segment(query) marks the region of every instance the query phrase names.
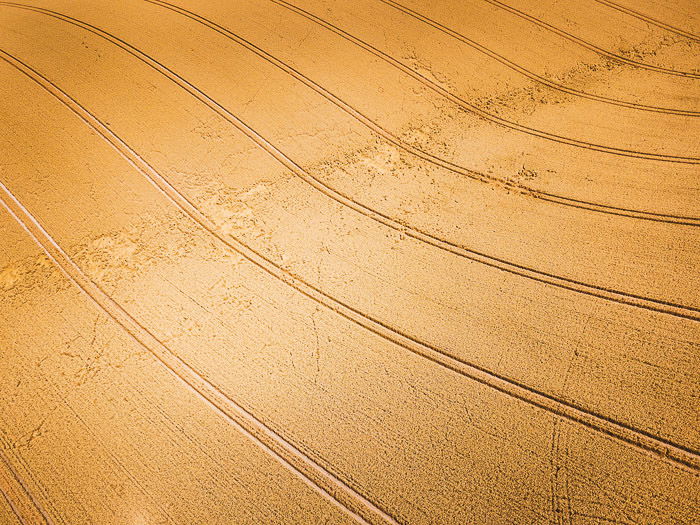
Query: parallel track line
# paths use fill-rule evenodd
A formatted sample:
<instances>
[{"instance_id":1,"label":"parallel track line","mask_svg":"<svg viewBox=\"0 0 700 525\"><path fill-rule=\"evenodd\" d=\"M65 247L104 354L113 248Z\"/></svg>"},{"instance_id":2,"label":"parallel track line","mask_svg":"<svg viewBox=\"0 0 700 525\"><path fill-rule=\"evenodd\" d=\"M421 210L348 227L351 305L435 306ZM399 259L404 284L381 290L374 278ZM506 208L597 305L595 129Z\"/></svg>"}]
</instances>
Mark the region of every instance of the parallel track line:
<instances>
[{"instance_id":1,"label":"parallel track line","mask_svg":"<svg viewBox=\"0 0 700 525\"><path fill-rule=\"evenodd\" d=\"M700 73L696 73L687 71L682 71L653 65L627 58L611 52L584 40L570 33L560 29L536 17L497 0L481 0L496 7L509 12L562 37L578 45L616 62L627 64L640 69L644 69L661 73L689 78L700 79Z\"/></svg>"},{"instance_id":2,"label":"parallel track line","mask_svg":"<svg viewBox=\"0 0 700 525\"><path fill-rule=\"evenodd\" d=\"M483 45L431 18L393 0L376 0L422 22L463 43L511 69L532 80L558 91L582 98L593 100L608 104L637 110L664 114L695 117L700 116L700 111L666 108L641 104L622 100L586 92L558 83L525 68Z\"/></svg>"},{"instance_id":3,"label":"parallel track line","mask_svg":"<svg viewBox=\"0 0 700 525\"><path fill-rule=\"evenodd\" d=\"M283 61L232 31L203 16L181 7L162 0L143 0L149 3L169 9L206 26L258 56L294 78L322 96L372 131L397 147L425 161L459 175L526 196L535 198L556 204L606 214L644 220L689 226L700 226L700 217L685 216L652 212L612 206L567 197L534 189L525 185L515 183L504 178L485 174L456 164L403 141L398 137L328 90Z\"/></svg>"},{"instance_id":4,"label":"parallel track line","mask_svg":"<svg viewBox=\"0 0 700 525\"><path fill-rule=\"evenodd\" d=\"M402 62L381 50L320 17L284 0L268 0L332 32L394 67L467 112L471 113L480 118L510 130L560 144L622 157L628 157L661 162L696 165L700 163L700 157L674 155L646 152L604 145L567 137L550 132L533 128L487 112L477 106L454 94Z\"/></svg>"},{"instance_id":5,"label":"parallel track line","mask_svg":"<svg viewBox=\"0 0 700 525\"><path fill-rule=\"evenodd\" d=\"M587 427L673 464L678 468L692 472L700 471L700 453L688 447L631 426L546 393L513 379L502 376L479 365L462 360L447 352L403 332L350 306L275 264L272 260L230 235L225 234L186 197L102 122L57 86L20 60L0 50L0 57L6 61L54 96L113 147L124 159L151 182L167 198L202 228L223 244L275 278L295 289L309 298L371 332L415 354L423 357L451 371L534 406Z\"/></svg>"},{"instance_id":6,"label":"parallel track line","mask_svg":"<svg viewBox=\"0 0 700 525\"><path fill-rule=\"evenodd\" d=\"M432 235L364 205L351 197L334 189L309 173L244 122L188 81L145 53L112 34L89 24L56 12L42 9L38 12L70 23L99 36L124 50L173 82L218 114L295 175L327 197L387 227L420 241L469 260L515 275L546 284L618 303L676 316L695 321L700 321L700 307L690 306L622 291L608 287L597 285L535 269L453 243ZM64 100L70 100L79 113L87 114L96 119L90 112L48 79L22 62L12 57L61 93Z\"/></svg>"},{"instance_id":7,"label":"parallel track line","mask_svg":"<svg viewBox=\"0 0 700 525\"><path fill-rule=\"evenodd\" d=\"M296 446L273 431L260 420L220 390L173 352L151 332L130 315L126 310L84 274L81 268L72 260L33 216L16 198L4 184L0 181L0 202L66 276L134 339L154 356L176 378L194 392L201 399L223 416L232 426L245 435L318 494L359 523L383 523L398 524L398 522L333 474L307 456ZM0 50L3 60L6 55Z\"/></svg>"},{"instance_id":8,"label":"parallel track line","mask_svg":"<svg viewBox=\"0 0 700 525\"><path fill-rule=\"evenodd\" d=\"M10 507L22 525L38 525L42 523L46 525L52 525L53 522L44 508L30 491L27 486L0 447L0 493L8 503ZM5 483L15 485L14 492L17 496L14 500L7 491L3 489L3 478Z\"/></svg>"},{"instance_id":9,"label":"parallel track line","mask_svg":"<svg viewBox=\"0 0 700 525\"><path fill-rule=\"evenodd\" d=\"M609 0L592 0L601 4L619 11L639 19L645 22L687 38L700 43L700 36L673 26L657 19Z\"/></svg>"}]
</instances>

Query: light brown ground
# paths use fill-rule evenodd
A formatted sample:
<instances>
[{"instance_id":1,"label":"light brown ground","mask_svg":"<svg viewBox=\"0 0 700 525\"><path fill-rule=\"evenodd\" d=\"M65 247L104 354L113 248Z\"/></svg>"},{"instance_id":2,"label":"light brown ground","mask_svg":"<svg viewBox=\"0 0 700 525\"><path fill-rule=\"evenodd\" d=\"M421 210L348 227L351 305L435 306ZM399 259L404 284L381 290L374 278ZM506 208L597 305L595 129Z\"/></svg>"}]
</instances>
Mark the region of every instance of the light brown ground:
<instances>
[{"instance_id":1,"label":"light brown ground","mask_svg":"<svg viewBox=\"0 0 700 525\"><path fill-rule=\"evenodd\" d=\"M692 2L481 0L322 0L152 1L32 0L31 4L0 4L0 523L516 523L697 523L700 519L700 46L697 5Z\"/></svg>"}]
</instances>

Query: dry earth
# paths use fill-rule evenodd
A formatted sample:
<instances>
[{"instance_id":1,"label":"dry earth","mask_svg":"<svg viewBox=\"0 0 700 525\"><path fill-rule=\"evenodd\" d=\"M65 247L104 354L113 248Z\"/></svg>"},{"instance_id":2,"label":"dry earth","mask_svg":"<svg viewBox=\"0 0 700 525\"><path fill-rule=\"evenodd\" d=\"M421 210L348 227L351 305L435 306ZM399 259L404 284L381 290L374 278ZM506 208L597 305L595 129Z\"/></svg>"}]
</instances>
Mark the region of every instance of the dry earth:
<instances>
[{"instance_id":1,"label":"dry earth","mask_svg":"<svg viewBox=\"0 0 700 525\"><path fill-rule=\"evenodd\" d=\"M434 523L439 524L700 524L700 5L694 0L238 0L25 0L0 5L0 524Z\"/></svg>"}]
</instances>

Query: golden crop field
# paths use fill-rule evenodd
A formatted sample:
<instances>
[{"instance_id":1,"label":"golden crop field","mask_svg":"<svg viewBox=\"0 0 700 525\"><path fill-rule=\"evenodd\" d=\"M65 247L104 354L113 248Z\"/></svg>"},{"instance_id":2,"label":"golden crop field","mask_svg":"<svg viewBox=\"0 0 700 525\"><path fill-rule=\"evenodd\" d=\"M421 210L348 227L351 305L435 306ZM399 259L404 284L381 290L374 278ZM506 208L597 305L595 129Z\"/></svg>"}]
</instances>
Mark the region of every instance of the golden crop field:
<instances>
[{"instance_id":1,"label":"golden crop field","mask_svg":"<svg viewBox=\"0 0 700 525\"><path fill-rule=\"evenodd\" d=\"M695 0L0 0L0 524L129 525L180 524L700 524L700 4Z\"/></svg>"}]
</instances>

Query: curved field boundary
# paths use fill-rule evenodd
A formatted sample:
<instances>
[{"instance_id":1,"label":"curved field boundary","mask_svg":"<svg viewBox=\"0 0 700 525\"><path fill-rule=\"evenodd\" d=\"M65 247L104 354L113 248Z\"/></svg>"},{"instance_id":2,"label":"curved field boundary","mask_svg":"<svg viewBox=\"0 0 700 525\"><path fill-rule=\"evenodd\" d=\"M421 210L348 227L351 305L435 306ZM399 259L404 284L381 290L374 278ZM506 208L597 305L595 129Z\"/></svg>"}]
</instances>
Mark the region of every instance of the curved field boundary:
<instances>
[{"instance_id":1,"label":"curved field boundary","mask_svg":"<svg viewBox=\"0 0 700 525\"><path fill-rule=\"evenodd\" d=\"M442 239L366 206L353 198L334 189L309 173L244 122L188 81L158 61L114 35L96 27L63 14L41 8L23 7L77 26L98 36L121 48L185 90L243 133L258 146L307 184L331 199L381 224L412 238L472 261L503 271L549 285L623 304L672 315L690 320L700 321L700 308L630 293L553 274L522 265L497 257ZM84 107L80 106L83 111L88 112Z\"/></svg>"},{"instance_id":2,"label":"curved field boundary","mask_svg":"<svg viewBox=\"0 0 700 525\"><path fill-rule=\"evenodd\" d=\"M12 65L51 94L97 133L161 192L164 196L202 228L227 247L275 278L291 287L312 300L369 331L409 351L462 376L468 378L509 396L613 438L670 463L683 470L693 472L700 471L700 452L667 439L633 427L533 388L527 385L451 355L447 352L403 332L350 306L277 265L273 261L237 239L220 231L218 227L164 177L142 158L100 120L48 79L20 60L0 49L0 57ZM0 188L10 196L9 191L0 183ZM365 508L352 507L358 514ZM376 509L372 515L382 513L381 509ZM346 506L354 504L351 497ZM311 475L319 474L313 468Z\"/></svg>"},{"instance_id":3,"label":"curved field boundary","mask_svg":"<svg viewBox=\"0 0 700 525\"><path fill-rule=\"evenodd\" d=\"M560 135L542 130L532 128L487 112L447 90L420 73L368 43L358 38L329 22L284 0L268 0L271 2L287 9L332 32L377 57L416 80L428 88L464 110L504 128L560 144L596 151L612 155L664 162L696 165L700 163L700 157L696 157L651 153L593 143Z\"/></svg>"},{"instance_id":4,"label":"curved field boundary","mask_svg":"<svg viewBox=\"0 0 700 525\"><path fill-rule=\"evenodd\" d=\"M609 0L593 0L601 4L639 19L645 22L687 38L700 43L700 36L673 26L657 19L616 3Z\"/></svg>"},{"instance_id":5,"label":"curved field boundary","mask_svg":"<svg viewBox=\"0 0 700 525\"><path fill-rule=\"evenodd\" d=\"M527 20L576 44L607 58L617 62L630 65L640 69L644 69L666 74L696 79L700 78L700 73L696 73L688 71L682 71L653 65L627 58L611 52L584 40L570 33L560 29L534 16L517 9L497 0L481 0L494 6Z\"/></svg>"},{"instance_id":6,"label":"curved field boundary","mask_svg":"<svg viewBox=\"0 0 700 525\"><path fill-rule=\"evenodd\" d=\"M392 0L376 0L422 22L463 43L530 79L558 91L582 98L593 100L612 105L644 111L692 117L700 117L700 111L666 108L641 104L590 93L579 90L553 81L525 68L477 42L429 17Z\"/></svg>"},{"instance_id":7,"label":"curved field boundary","mask_svg":"<svg viewBox=\"0 0 700 525\"><path fill-rule=\"evenodd\" d=\"M0 202L67 277L135 340L148 351L182 383L223 416L235 428L254 442L317 493L356 521L363 524L388 523L399 525L397 521L305 454L302 450L278 434L211 383L203 376L169 349L166 345L135 319L96 284L87 277L4 184L0 181ZM0 58L14 65L4 52L0 51Z\"/></svg>"}]
</instances>

